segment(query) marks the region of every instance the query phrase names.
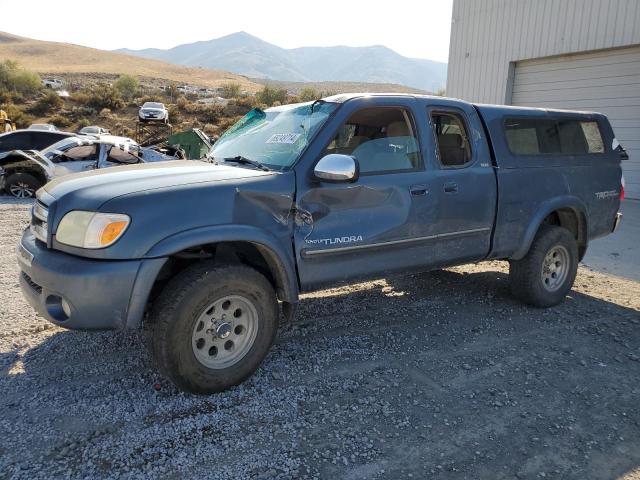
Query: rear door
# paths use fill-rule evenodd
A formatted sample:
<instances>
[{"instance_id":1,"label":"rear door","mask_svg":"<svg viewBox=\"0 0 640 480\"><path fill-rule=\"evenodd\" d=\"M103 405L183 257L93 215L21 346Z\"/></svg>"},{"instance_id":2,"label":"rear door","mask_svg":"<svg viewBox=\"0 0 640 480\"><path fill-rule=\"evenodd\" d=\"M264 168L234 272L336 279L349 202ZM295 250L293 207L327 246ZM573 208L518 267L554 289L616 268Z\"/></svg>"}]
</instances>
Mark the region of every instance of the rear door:
<instances>
[{"instance_id":1,"label":"rear door","mask_svg":"<svg viewBox=\"0 0 640 480\"><path fill-rule=\"evenodd\" d=\"M439 235L437 242L439 258L446 264L467 262L482 259L489 253L497 199L497 186L487 142L475 109L470 105L434 100L429 102L428 113L429 130L435 141L433 182L435 191L432 200L437 202L435 225Z\"/></svg>"}]
</instances>

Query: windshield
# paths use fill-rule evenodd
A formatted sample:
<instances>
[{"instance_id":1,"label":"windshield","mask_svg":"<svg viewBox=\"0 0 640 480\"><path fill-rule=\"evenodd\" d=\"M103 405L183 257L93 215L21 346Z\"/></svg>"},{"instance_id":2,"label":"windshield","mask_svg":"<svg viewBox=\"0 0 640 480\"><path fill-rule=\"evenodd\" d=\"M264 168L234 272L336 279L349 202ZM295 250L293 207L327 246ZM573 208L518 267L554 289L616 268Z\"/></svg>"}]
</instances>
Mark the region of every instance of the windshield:
<instances>
[{"instance_id":1,"label":"windshield","mask_svg":"<svg viewBox=\"0 0 640 480\"><path fill-rule=\"evenodd\" d=\"M163 104L159 103L151 102L147 102L143 104L143 108L152 108L159 109L163 108Z\"/></svg>"},{"instance_id":2,"label":"windshield","mask_svg":"<svg viewBox=\"0 0 640 480\"><path fill-rule=\"evenodd\" d=\"M238 157L242 157L262 164L272 169L281 170L292 166L304 149L308 145L316 131L323 125L331 113L337 108L338 104L326 102L309 103L287 105L266 110L253 109L222 135L212 148L208 156L216 161Z\"/></svg>"},{"instance_id":3,"label":"windshield","mask_svg":"<svg viewBox=\"0 0 640 480\"><path fill-rule=\"evenodd\" d=\"M67 149L71 146L79 145L81 142L79 139L72 137L66 138L57 142L42 150L41 149L41 154L50 160L54 156L59 154Z\"/></svg>"}]
</instances>

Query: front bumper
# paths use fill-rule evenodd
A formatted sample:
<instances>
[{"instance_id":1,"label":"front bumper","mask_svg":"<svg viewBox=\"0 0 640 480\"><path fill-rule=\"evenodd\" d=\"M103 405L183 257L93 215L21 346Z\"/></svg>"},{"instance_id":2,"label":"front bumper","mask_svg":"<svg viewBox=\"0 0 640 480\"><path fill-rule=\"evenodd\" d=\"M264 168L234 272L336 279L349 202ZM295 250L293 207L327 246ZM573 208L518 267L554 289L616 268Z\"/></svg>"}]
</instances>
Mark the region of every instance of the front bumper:
<instances>
[{"instance_id":1,"label":"front bumper","mask_svg":"<svg viewBox=\"0 0 640 480\"><path fill-rule=\"evenodd\" d=\"M150 269L144 267L150 265L156 274L164 260L122 260L114 261L92 260L67 254L49 249L41 242L36 240L30 230L25 230L18 248L18 262L21 268L20 283L25 298L39 314L54 324L71 329L120 329L133 326L139 326L153 279L148 275ZM63 309L62 302L63 298L66 303Z\"/></svg>"}]
</instances>

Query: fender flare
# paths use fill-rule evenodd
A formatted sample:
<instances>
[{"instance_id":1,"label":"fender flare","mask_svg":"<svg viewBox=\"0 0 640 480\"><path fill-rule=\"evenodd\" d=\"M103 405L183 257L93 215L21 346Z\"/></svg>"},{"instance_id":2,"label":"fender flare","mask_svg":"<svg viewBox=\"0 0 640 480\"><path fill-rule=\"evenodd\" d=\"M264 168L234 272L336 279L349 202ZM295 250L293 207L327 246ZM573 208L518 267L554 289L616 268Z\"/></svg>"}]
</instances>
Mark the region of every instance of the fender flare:
<instances>
[{"instance_id":1,"label":"fender flare","mask_svg":"<svg viewBox=\"0 0 640 480\"><path fill-rule=\"evenodd\" d=\"M585 248L588 242L587 208L585 203L577 197L569 195L552 198L540 204L535 214L533 215L525 232L521 246L509 259L520 260L527 254L539 229L546 217L557 210L564 209L570 209L574 211L578 218L579 222L579 227L584 234Z\"/></svg>"},{"instance_id":2,"label":"fender flare","mask_svg":"<svg viewBox=\"0 0 640 480\"><path fill-rule=\"evenodd\" d=\"M251 226L229 224L226 225L196 228L178 233L165 238L149 249L143 258L150 258L167 257L191 247L207 244L226 242L247 242L253 244L264 257L276 280L278 293L282 301L290 303L297 303L299 291L296 269L294 263L294 254L288 233L286 241L279 240L276 236L266 230Z\"/></svg>"}]
</instances>

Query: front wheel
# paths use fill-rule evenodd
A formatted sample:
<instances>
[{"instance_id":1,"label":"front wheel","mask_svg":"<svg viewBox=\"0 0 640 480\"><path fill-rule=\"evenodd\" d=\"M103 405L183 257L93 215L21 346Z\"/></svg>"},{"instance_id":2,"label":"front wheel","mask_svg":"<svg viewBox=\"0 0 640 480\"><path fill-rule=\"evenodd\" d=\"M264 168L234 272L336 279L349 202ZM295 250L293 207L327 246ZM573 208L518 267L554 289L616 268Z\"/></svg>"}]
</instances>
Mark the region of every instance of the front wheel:
<instances>
[{"instance_id":1,"label":"front wheel","mask_svg":"<svg viewBox=\"0 0 640 480\"><path fill-rule=\"evenodd\" d=\"M189 268L178 275L167 284L156 303L152 312L151 323L151 344L152 354L163 373L181 389L194 393L212 393L222 391L243 381L255 371L266 356L277 332L278 310L274 289L265 277L250 267L240 265L226 266L207 262Z\"/></svg>"},{"instance_id":2,"label":"front wheel","mask_svg":"<svg viewBox=\"0 0 640 480\"><path fill-rule=\"evenodd\" d=\"M538 232L526 256L520 260L511 261L509 276L511 288L514 295L526 303L539 307L549 307L560 303L571 289L576 276L578 264L578 252L576 240L571 232L563 227L547 225L543 225Z\"/></svg>"},{"instance_id":3,"label":"front wheel","mask_svg":"<svg viewBox=\"0 0 640 480\"><path fill-rule=\"evenodd\" d=\"M9 194L17 198L30 198L35 196L35 192L44 184L42 182L32 175L27 173L15 173L7 176L5 188Z\"/></svg>"}]
</instances>

